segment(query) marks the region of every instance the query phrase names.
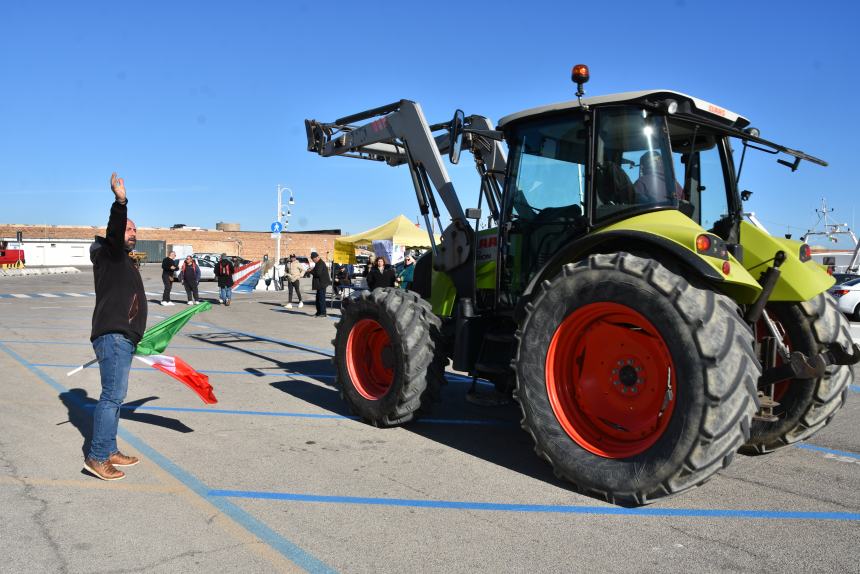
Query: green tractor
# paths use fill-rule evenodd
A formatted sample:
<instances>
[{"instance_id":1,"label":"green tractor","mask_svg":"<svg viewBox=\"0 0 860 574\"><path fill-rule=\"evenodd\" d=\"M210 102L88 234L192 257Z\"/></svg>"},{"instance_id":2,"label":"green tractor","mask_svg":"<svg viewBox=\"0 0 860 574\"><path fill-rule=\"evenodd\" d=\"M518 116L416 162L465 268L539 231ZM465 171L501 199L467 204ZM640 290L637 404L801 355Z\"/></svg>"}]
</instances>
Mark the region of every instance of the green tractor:
<instances>
[{"instance_id":1,"label":"green tractor","mask_svg":"<svg viewBox=\"0 0 860 574\"><path fill-rule=\"evenodd\" d=\"M408 166L421 212L430 231L434 219L443 235L416 264L413 290L381 289L363 293L344 308L334 341L337 382L353 412L375 426L396 426L412 420L429 407L443 382L445 366L491 381L500 392L511 392L523 410L522 427L534 438L536 452L579 491L617 504L645 504L701 484L730 463L736 453L761 454L806 439L828 424L845 400L852 377L849 365L860 361L846 322L825 290L833 283L803 243L769 235L753 217L745 217L737 183L747 149L760 149L792 158L778 160L794 171L802 160L826 166L821 160L763 139L744 117L705 101L673 91L643 91L583 99L588 69L576 65L577 100L530 109L502 118L495 129L487 118L456 112L451 122L428 124L418 103L405 100L326 123L306 119L308 150L325 157L344 156ZM444 154L455 164L464 148L472 153L481 182L477 208L462 208L442 161ZM732 141L744 146L739 168L733 161ZM452 221L443 227L436 196L441 199ZM479 229L483 205L488 212L489 228Z\"/></svg>"}]
</instances>

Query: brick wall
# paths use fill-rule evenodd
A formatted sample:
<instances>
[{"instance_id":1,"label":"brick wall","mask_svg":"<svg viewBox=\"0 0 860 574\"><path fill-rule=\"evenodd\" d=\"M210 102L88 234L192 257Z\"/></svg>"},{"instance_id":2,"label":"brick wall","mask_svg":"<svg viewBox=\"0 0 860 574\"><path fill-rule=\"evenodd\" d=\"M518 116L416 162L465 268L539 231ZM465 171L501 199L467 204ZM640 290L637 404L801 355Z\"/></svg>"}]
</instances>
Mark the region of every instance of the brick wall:
<instances>
[{"instance_id":1,"label":"brick wall","mask_svg":"<svg viewBox=\"0 0 860 574\"><path fill-rule=\"evenodd\" d=\"M147 240L164 240L168 247L172 244L191 244L195 252L227 253L229 255L238 255L249 260L258 260L268 253L270 260L275 258L275 241L268 232L201 230L154 228L142 228L138 227L138 239ZM90 240L96 235L104 235L105 227L89 227L0 224L0 238L14 240L18 231L22 231L24 239L83 239ZM281 257L285 257L290 253L308 257L312 250L316 250L323 256L329 251L329 260L333 252L334 239L339 235L328 234L283 233L280 240L281 246Z\"/></svg>"}]
</instances>

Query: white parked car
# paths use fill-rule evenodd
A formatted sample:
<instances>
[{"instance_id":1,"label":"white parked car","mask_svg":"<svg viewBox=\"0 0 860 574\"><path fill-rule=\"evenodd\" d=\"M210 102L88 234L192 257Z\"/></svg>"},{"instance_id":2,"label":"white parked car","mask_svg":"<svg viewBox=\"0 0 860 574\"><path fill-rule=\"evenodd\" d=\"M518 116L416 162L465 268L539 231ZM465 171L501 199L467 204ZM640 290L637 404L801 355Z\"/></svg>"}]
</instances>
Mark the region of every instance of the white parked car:
<instances>
[{"instance_id":1,"label":"white parked car","mask_svg":"<svg viewBox=\"0 0 860 574\"><path fill-rule=\"evenodd\" d=\"M214 262L207 259L202 259L195 257L195 260L200 268L201 276L201 282L206 281L215 281L216 279L214 270L215 266ZM180 281L180 271L184 259L176 259L175 263L178 269L174 272L174 276L177 281Z\"/></svg>"},{"instance_id":2,"label":"white parked car","mask_svg":"<svg viewBox=\"0 0 860 574\"><path fill-rule=\"evenodd\" d=\"M850 280L844 283L834 286L829 289L829 293L836 299L838 309L853 321L860 321L860 278Z\"/></svg>"}]
</instances>

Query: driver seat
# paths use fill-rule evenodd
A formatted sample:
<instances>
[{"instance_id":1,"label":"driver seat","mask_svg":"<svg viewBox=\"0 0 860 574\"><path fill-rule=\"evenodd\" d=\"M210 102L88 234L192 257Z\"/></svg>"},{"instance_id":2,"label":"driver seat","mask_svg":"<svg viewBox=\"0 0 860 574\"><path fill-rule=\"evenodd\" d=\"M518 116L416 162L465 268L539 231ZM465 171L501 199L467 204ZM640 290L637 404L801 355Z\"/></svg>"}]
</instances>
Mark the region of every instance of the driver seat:
<instances>
[{"instance_id":1,"label":"driver seat","mask_svg":"<svg viewBox=\"0 0 860 574\"><path fill-rule=\"evenodd\" d=\"M635 204L634 186L627 174L621 169L619 165L613 162L606 162L597 166L595 182L597 196L603 204Z\"/></svg>"}]
</instances>

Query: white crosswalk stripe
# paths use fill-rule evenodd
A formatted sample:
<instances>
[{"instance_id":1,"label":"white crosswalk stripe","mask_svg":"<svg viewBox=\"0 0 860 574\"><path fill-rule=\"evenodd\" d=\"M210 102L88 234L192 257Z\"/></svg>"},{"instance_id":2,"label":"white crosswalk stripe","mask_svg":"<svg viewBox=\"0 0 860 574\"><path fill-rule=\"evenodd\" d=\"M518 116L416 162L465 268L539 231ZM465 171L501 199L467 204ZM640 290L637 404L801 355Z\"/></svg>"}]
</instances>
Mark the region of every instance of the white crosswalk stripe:
<instances>
[{"instance_id":1,"label":"white crosswalk stripe","mask_svg":"<svg viewBox=\"0 0 860 574\"><path fill-rule=\"evenodd\" d=\"M32 293L28 294L22 293L0 293L0 299L19 299L58 298L91 298L96 296L95 292L83 292L79 293L69 292L60 292L56 293ZM221 294L219 290L210 290L200 290L199 294L208 296ZM163 293L154 291L145 291L146 296L160 299Z\"/></svg>"}]
</instances>

